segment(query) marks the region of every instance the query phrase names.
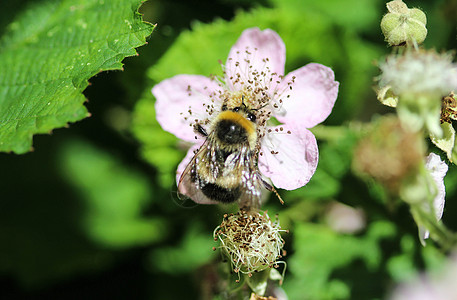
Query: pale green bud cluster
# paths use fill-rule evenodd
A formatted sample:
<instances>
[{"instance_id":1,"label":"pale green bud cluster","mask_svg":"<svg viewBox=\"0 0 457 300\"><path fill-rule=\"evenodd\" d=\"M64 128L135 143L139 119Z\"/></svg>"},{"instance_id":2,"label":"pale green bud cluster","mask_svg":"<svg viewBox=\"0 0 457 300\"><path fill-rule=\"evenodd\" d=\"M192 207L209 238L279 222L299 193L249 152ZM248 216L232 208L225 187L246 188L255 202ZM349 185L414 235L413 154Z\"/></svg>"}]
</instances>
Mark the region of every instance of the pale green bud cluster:
<instances>
[{"instance_id":1,"label":"pale green bud cluster","mask_svg":"<svg viewBox=\"0 0 457 300\"><path fill-rule=\"evenodd\" d=\"M411 44L419 44L423 42L427 36L426 21L426 14L419 9L415 8L409 9L406 4L399 0L389 2L386 6L389 12L384 16L381 22L381 28L386 40L390 46L400 45L404 43Z\"/></svg>"}]
</instances>

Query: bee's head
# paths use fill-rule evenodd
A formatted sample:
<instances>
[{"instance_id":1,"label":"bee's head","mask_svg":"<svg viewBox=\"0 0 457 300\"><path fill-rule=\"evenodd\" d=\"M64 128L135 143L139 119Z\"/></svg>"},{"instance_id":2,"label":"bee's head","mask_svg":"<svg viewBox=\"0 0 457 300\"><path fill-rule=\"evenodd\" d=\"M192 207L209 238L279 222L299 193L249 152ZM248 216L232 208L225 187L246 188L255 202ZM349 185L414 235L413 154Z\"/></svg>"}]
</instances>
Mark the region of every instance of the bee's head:
<instances>
[{"instance_id":1,"label":"bee's head","mask_svg":"<svg viewBox=\"0 0 457 300\"><path fill-rule=\"evenodd\" d=\"M223 143L229 145L237 145L249 143L249 148L254 149L256 144L257 138L256 132L257 126L256 122L257 120L257 111L249 107L249 105L244 102L244 97L241 97L240 102L230 101L225 101L221 108L221 112L213 123L217 138Z\"/></svg>"},{"instance_id":2,"label":"bee's head","mask_svg":"<svg viewBox=\"0 0 457 300\"><path fill-rule=\"evenodd\" d=\"M225 101L221 108L221 111L225 111L229 110L238 113L242 115L248 120L254 123L256 122L257 117L256 115L257 109L252 109L245 104L244 101L244 96L242 96L242 98L241 105L233 106L234 107L229 107L227 103L229 101Z\"/></svg>"}]
</instances>

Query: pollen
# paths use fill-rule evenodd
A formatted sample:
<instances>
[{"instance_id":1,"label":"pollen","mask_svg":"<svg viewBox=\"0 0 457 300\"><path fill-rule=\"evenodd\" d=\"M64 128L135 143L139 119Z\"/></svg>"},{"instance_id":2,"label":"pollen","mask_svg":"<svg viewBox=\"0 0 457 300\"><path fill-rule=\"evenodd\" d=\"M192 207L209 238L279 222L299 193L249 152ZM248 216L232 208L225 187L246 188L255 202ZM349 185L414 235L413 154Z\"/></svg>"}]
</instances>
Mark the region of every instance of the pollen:
<instances>
[{"instance_id":1,"label":"pollen","mask_svg":"<svg viewBox=\"0 0 457 300\"><path fill-rule=\"evenodd\" d=\"M244 105L249 109L257 110L257 124L261 127L267 124L272 112L281 110L283 99L291 97L289 94L296 77L284 82L284 76L270 69L270 57L261 57L262 54L256 47L252 48L246 47L245 51L237 51L235 56L227 61L224 71L225 74L230 74L230 84L228 84L221 78L220 85L223 91L220 96L221 101L226 105L228 109ZM258 62L260 57L262 62L261 66L250 63L256 59Z\"/></svg>"}]
</instances>

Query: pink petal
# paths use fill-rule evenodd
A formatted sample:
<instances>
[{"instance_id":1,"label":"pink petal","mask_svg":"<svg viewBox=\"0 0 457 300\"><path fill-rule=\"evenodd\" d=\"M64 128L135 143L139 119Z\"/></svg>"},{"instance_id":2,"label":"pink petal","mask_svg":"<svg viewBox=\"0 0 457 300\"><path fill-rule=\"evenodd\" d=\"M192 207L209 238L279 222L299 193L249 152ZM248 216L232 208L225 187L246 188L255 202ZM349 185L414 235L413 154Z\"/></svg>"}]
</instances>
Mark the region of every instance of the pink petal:
<instances>
[{"instance_id":1,"label":"pink petal","mask_svg":"<svg viewBox=\"0 0 457 300\"><path fill-rule=\"evenodd\" d=\"M311 128L325 120L331 112L337 97L339 83L334 80L334 74L331 68L318 64L311 63L288 74L284 79L279 87L279 91L284 91L280 98L283 102L279 114L275 116L281 123L293 124L298 127ZM291 91L287 84L292 81L293 76L295 76L294 84L293 82ZM286 95L290 95L289 99Z\"/></svg>"},{"instance_id":2,"label":"pink petal","mask_svg":"<svg viewBox=\"0 0 457 300\"><path fill-rule=\"evenodd\" d=\"M191 142L195 142L195 135L193 126L196 119L200 120L204 120L209 117L210 109L219 110L220 106L218 97L215 97L216 91L220 90L220 86L214 81L209 78L198 75L179 75L165 80L154 86L152 92L157 100L155 106L157 119L162 128L183 140Z\"/></svg>"},{"instance_id":3,"label":"pink petal","mask_svg":"<svg viewBox=\"0 0 457 300\"><path fill-rule=\"evenodd\" d=\"M274 83L279 77L279 75L284 75L285 57L286 51L285 46L282 40L276 32L270 29L262 31L258 28L251 28L243 31L240 37L230 51L225 67L226 76L227 80L227 84L233 88L234 77L235 79L239 73L242 81L246 82L254 77L252 73L256 71L260 74L262 72L267 73L265 81L269 81L270 77L274 79ZM277 75L270 75L275 72ZM236 66L237 62L240 65Z\"/></svg>"},{"instance_id":4,"label":"pink petal","mask_svg":"<svg viewBox=\"0 0 457 300\"><path fill-rule=\"evenodd\" d=\"M271 133L267 134L264 138L262 145L262 155L259 156L259 169L264 176L270 178L272 182L276 187L288 190L298 189L308 183L316 169L318 161L318 149L316 140L313 134L308 130L304 128L293 128L287 125L282 125L273 128ZM286 133L290 130L291 134ZM280 128L284 129L281 132Z\"/></svg>"}]
</instances>

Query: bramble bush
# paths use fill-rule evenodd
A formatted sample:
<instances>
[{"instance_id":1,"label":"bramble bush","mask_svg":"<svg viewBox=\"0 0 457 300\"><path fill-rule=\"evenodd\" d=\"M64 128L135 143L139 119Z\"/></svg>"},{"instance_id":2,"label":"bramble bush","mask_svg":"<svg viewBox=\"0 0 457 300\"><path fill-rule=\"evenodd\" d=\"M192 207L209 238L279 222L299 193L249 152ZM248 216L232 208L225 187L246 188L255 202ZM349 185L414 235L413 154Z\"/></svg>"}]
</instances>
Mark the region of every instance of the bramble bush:
<instances>
[{"instance_id":1,"label":"bramble bush","mask_svg":"<svg viewBox=\"0 0 457 300\"><path fill-rule=\"evenodd\" d=\"M0 263L2 295L7 299L49 299L58 297L95 298L182 299L262 299L261 295L287 299L410 299L420 294L432 299L450 299L456 295L453 286L456 270L457 204L454 200L457 181L455 135L457 72L453 50L457 48L456 6L450 1L385 1L239 0L193 1L81 0L31 0L0 3L0 162L2 166L0 213ZM223 77L222 63L243 31L255 27L274 30L286 44L285 74L312 62L331 67L339 84L337 100L327 120L309 130L316 136L320 158L315 172L308 184L292 191L277 189L285 204L267 192L259 213L247 221L237 205L200 205L177 196L176 170L191 145L164 131L156 118L155 98L150 89L163 81L181 73ZM277 237L269 252L259 255L279 260L268 268L255 269L257 256L250 254L249 269L239 259L234 269L225 257L237 252L239 233L229 230L236 219L243 219L264 242L263 224ZM419 273L431 289L426 291L418 282Z\"/></svg>"}]
</instances>

